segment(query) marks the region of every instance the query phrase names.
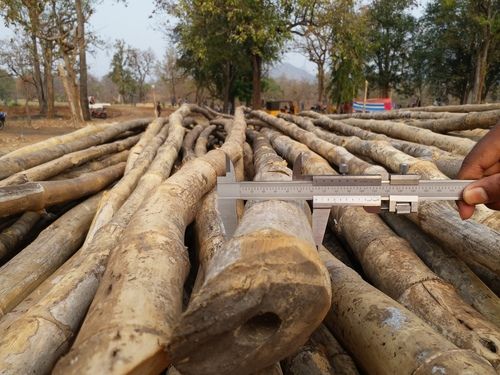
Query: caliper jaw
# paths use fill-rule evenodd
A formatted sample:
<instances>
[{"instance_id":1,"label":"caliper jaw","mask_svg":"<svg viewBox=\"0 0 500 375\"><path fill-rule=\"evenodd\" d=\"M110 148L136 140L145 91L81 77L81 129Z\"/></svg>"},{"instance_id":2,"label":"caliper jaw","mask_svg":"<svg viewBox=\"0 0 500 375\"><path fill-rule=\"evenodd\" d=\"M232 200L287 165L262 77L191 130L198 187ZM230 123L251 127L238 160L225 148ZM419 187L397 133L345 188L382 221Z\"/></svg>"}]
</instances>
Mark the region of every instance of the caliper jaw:
<instances>
[{"instance_id":1,"label":"caliper jaw","mask_svg":"<svg viewBox=\"0 0 500 375\"><path fill-rule=\"evenodd\" d=\"M388 205L388 211L399 214L407 214L414 213L418 211L418 196L412 195L390 195ZM389 183L392 185L419 185L420 175L415 175L399 174L397 175L391 175ZM405 169L401 168L403 170Z\"/></svg>"}]
</instances>

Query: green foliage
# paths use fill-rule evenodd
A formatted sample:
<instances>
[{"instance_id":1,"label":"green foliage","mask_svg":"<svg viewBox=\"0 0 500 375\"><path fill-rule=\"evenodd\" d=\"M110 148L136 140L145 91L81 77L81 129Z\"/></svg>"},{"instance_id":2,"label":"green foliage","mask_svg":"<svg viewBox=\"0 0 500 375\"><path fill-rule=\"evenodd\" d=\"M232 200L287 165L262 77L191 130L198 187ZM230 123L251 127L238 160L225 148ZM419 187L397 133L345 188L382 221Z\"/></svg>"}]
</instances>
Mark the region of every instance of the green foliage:
<instances>
[{"instance_id":1,"label":"green foliage","mask_svg":"<svg viewBox=\"0 0 500 375\"><path fill-rule=\"evenodd\" d=\"M370 83L381 90L381 95L387 97L391 88L399 89L399 86L405 78L405 70L408 64L410 52L412 48L414 31L416 26L416 20L409 12L410 8L414 5L414 0L374 0L368 9L368 22L367 39L369 47L369 57L367 67L367 77Z\"/></svg>"},{"instance_id":2,"label":"green foliage","mask_svg":"<svg viewBox=\"0 0 500 375\"><path fill-rule=\"evenodd\" d=\"M15 96L15 87L16 85L14 77L10 75L6 70L0 69L0 101L5 103L16 97Z\"/></svg>"},{"instance_id":3,"label":"green foliage","mask_svg":"<svg viewBox=\"0 0 500 375\"><path fill-rule=\"evenodd\" d=\"M365 77L364 72L367 45L366 42L366 14L355 11L355 1L349 0L338 0L334 8L330 9L328 16L333 27L334 36L330 54L331 61L330 65L331 77L329 85L330 97L333 103L339 105L346 102L350 102L356 97L358 90L364 86Z\"/></svg>"},{"instance_id":4,"label":"green foliage","mask_svg":"<svg viewBox=\"0 0 500 375\"><path fill-rule=\"evenodd\" d=\"M500 1L496 0L435 0L429 3L422 19L416 49L419 55L414 64L420 64L426 67L425 79L435 97L450 94L465 103L473 85L476 63L476 58L478 51L485 39L482 27L487 26L492 34L492 39L489 49L488 67L484 94L498 84L500 58L498 52L500 44Z\"/></svg>"},{"instance_id":5,"label":"green foliage","mask_svg":"<svg viewBox=\"0 0 500 375\"><path fill-rule=\"evenodd\" d=\"M109 75L113 83L117 84L118 92L124 101L132 101L137 90L137 82L133 75L133 73L128 65L128 54L129 48L123 40L117 40L114 46L115 51L112 58L111 65L111 71Z\"/></svg>"}]
</instances>

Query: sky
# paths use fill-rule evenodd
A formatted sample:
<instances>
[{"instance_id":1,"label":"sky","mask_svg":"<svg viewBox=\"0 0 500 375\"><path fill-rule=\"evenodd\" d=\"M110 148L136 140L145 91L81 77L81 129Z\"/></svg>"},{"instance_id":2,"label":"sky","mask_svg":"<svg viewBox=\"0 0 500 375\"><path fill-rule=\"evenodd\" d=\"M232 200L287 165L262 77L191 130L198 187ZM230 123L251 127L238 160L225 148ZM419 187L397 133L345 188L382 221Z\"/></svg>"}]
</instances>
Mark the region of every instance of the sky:
<instances>
[{"instance_id":1,"label":"sky","mask_svg":"<svg viewBox=\"0 0 500 375\"><path fill-rule=\"evenodd\" d=\"M123 39L131 46L144 50L150 48L155 52L157 59L162 59L169 44L168 39L160 29L160 16L150 17L154 8L152 1L129 0L127 7L122 3L109 0L104 0L102 4L98 5L90 20L90 27L106 44L87 56L89 72L97 77L101 77L109 72L112 53L112 45L116 39ZM315 75L315 65L300 54L291 52L284 55L283 61L305 70ZM0 23L0 39L8 38L13 33Z\"/></svg>"}]
</instances>

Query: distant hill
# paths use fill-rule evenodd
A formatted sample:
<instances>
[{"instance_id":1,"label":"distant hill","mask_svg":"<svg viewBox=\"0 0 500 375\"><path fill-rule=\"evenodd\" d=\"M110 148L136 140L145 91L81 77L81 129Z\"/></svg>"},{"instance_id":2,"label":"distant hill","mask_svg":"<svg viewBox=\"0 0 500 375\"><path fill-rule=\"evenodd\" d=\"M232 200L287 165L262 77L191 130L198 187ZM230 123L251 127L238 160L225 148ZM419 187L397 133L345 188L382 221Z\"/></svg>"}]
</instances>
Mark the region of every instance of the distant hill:
<instances>
[{"instance_id":1,"label":"distant hill","mask_svg":"<svg viewBox=\"0 0 500 375\"><path fill-rule=\"evenodd\" d=\"M310 82L314 82L316 78L315 76L302 69L288 63L281 63L276 65L270 69L269 74L271 78L279 78L284 77L288 79L295 80L300 80Z\"/></svg>"}]
</instances>

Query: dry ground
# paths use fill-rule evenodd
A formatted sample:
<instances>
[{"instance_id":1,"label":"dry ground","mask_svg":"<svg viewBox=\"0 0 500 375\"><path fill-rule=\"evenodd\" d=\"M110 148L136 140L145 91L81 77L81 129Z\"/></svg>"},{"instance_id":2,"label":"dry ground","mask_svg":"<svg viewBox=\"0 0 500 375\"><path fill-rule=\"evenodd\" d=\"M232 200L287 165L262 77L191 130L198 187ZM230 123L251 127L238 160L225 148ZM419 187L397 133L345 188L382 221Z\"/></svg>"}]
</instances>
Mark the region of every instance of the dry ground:
<instances>
[{"instance_id":1,"label":"dry ground","mask_svg":"<svg viewBox=\"0 0 500 375\"><path fill-rule=\"evenodd\" d=\"M68 108L64 106L56 106L56 117L52 119L48 119L37 115L38 111L37 107L30 106L31 119L27 117L24 106L1 109L0 111L7 111L7 119L6 126L0 132L0 156L26 145L41 141L51 137L71 132L86 125L76 125L71 122ZM113 105L107 109L108 118L106 120L100 119L94 119L89 123L100 123L107 122L109 123L128 120L133 118L148 117L153 117L153 109L152 105L148 106ZM166 108L161 115L167 115L172 111Z\"/></svg>"}]
</instances>

